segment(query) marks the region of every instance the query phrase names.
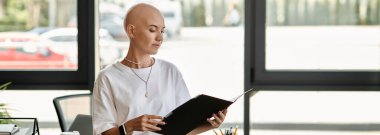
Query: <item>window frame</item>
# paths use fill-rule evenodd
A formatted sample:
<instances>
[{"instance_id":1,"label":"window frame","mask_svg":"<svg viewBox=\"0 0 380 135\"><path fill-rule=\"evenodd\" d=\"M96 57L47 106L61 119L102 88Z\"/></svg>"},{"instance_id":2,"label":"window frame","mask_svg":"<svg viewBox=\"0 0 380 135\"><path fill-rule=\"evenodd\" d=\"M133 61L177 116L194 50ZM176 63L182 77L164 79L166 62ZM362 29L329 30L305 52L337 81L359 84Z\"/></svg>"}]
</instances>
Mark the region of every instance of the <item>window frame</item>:
<instances>
[{"instance_id":1,"label":"window frame","mask_svg":"<svg viewBox=\"0 0 380 135\"><path fill-rule=\"evenodd\" d=\"M253 1L249 0L245 0L245 19L244 56L244 89L247 90L251 88L262 90L289 91L289 90L296 91L375 91L380 91L380 72L371 71L365 72L351 71L353 72L347 71L342 72L340 71L294 71L266 71L265 66L265 53L266 7L266 0L257 0ZM250 129L250 102L251 94L246 94L244 97L244 135L249 135Z\"/></svg>"},{"instance_id":2,"label":"window frame","mask_svg":"<svg viewBox=\"0 0 380 135\"><path fill-rule=\"evenodd\" d=\"M0 77L1 83L12 82L11 86L8 87L8 89L13 90L90 90L92 89L95 76L95 24L94 13L95 6L94 1L90 0L78 0L77 3L78 37L78 69L75 71L12 71L4 70L0 71Z\"/></svg>"}]
</instances>

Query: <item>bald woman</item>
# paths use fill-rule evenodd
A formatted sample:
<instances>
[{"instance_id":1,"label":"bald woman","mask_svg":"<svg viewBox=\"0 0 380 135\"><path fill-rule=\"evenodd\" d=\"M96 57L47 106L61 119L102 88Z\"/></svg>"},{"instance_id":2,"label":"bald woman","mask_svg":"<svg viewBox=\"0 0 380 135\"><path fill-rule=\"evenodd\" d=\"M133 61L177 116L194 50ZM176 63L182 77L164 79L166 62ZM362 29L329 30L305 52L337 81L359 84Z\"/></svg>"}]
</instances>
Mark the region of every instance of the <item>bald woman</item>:
<instances>
[{"instance_id":1,"label":"bald woman","mask_svg":"<svg viewBox=\"0 0 380 135\"><path fill-rule=\"evenodd\" d=\"M158 9L148 4L137 4L130 9L127 14L124 21L124 28L130 40L130 44L128 52L125 58L121 61L115 63L102 70L97 77L93 91L93 125L95 134L110 135L133 135L155 135L157 134L149 131L153 131L162 130L156 125L162 125L166 124L162 117L191 98L181 73L176 66L169 62L159 59L150 56L156 54L161 46L165 27L163 17ZM213 120L208 119L208 123L200 126L187 134L198 134L214 128L219 127L224 120L227 111L225 110L213 115Z\"/></svg>"}]
</instances>

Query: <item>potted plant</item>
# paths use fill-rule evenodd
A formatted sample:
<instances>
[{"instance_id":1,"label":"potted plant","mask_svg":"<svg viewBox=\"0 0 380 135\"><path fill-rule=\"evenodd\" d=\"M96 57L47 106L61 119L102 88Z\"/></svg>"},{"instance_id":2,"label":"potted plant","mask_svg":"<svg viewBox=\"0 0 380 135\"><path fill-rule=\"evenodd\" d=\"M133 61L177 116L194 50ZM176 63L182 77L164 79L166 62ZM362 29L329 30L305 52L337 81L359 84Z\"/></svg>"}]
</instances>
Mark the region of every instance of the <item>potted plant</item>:
<instances>
[{"instance_id":1,"label":"potted plant","mask_svg":"<svg viewBox=\"0 0 380 135\"><path fill-rule=\"evenodd\" d=\"M0 118L9 118L10 116L9 112L8 111L5 103L0 103ZM12 82L10 82L0 85L0 92L6 89L11 83ZM12 121L11 120L5 119L0 119L0 124L8 123Z\"/></svg>"}]
</instances>

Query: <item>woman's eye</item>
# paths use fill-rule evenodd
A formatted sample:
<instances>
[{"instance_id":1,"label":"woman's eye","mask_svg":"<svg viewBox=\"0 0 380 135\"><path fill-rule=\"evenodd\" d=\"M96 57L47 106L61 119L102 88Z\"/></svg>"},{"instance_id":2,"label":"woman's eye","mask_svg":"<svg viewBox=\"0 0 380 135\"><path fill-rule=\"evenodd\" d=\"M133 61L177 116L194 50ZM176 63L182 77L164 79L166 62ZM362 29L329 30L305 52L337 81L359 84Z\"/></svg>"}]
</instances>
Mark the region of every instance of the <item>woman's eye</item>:
<instances>
[{"instance_id":1,"label":"woman's eye","mask_svg":"<svg viewBox=\"0 0 380 135\"><path fill-rule=\"evenodd\" d=\"M148 30L151 32L155 32L156 31L152 29Z\"/></svg>"}]
</instances>

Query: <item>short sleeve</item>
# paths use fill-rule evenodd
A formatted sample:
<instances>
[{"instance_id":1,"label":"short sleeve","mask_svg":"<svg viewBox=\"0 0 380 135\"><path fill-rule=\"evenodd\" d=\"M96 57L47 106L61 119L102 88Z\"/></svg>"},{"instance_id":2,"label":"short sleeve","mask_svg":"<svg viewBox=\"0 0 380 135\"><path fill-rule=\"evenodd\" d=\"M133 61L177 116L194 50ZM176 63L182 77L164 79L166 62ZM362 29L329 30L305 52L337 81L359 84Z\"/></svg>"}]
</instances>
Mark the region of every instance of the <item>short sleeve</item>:
<instances>
[{"instance_id":1,"label":"short sleeve","mask_svg":"<svg viewBox=\"0 0 380 135\"><path fill-rule=\"evenodd\" d=\"M191 97L185 82L181 74L179 72L178 77L175 90L176 90L176 106L180 106L181 105L190 99Z\"/></svg>"},{"instance_id":2,"label":"short sleeve","mask_svg":"<svg viewBox=\"0 0 380 135\"><path fill-rule=\"evenodd\" d=\"M93 99L92 103L93 109L93 126L95 134L98 135L105 131L106 131L116 126L117 126L116 121L116 116L117 116L114 102L112 92L105 78L105 77L100 74L94 85L93 94Z\"/></svg>"}]
</instances>

